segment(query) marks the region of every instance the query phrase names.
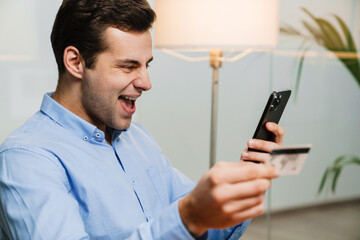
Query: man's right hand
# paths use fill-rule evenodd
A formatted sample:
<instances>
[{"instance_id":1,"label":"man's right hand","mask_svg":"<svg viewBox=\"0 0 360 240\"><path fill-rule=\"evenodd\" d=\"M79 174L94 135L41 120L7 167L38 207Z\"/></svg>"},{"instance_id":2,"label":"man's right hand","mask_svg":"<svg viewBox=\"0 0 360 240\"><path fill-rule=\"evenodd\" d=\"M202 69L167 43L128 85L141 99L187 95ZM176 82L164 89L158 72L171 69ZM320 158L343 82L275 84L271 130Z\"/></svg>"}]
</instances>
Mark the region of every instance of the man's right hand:
<instances>
[{"instance_id":1,"label":"man's right hand","mask_svg":"<svg viewBox=\"0 0 360 240\"><path fill-rule=\"evenodd\" d=\"M232 162L219 162L204 175L192 192L179 201L179 211L183 222L189 232L195 236L200 236L210 228L219 229L224 229L238 224L250 218L252 218L260 214L264 211L264 192L270 188L271 182L270 180L279 176L279 172L274 167L243 162L234 163Z\"/></svg>"}]
</instances>

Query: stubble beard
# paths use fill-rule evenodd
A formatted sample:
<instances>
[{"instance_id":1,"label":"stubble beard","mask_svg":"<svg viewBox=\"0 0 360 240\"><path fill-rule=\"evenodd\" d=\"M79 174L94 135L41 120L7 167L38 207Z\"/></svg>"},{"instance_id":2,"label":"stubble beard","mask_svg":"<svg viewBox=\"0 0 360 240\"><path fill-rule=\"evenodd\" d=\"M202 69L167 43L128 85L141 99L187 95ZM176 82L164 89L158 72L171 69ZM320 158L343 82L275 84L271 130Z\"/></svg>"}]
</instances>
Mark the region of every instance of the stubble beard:
<instances>
[{"instance_id":1,"label":"stubble beard","mask_svg":"<svg viewBox=\"0 0 360 240\"><path fill-rule=\"evenodd\" d=\"M86 87L84 87L82 96L81 101L87 115L95 126L99 128L108 127L118 130L124 130L130 126L132 116L130 116L124 119L120 117L118 100L114 97L114 101L109 97L105 98L103 94L95 93Z\"/></svg>"}]
</instances>

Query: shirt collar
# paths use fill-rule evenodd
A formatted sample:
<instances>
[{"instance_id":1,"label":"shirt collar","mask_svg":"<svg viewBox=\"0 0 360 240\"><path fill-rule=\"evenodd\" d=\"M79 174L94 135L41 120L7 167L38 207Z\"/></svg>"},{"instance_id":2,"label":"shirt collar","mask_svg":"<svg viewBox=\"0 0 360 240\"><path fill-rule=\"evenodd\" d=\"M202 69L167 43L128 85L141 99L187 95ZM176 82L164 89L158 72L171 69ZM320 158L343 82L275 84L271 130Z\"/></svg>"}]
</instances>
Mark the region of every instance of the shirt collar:
<instances>
[{"instance_id":1,"label":"shirt collar","mask_svg":"<svg viewBox=\"0 0 360 240\"><path fill-rule=\"evenodd\" d=\"M61 105L52 98L53 92L51 93L45 93L42 104L40 110L49 117L63 127L69 130L74 134L86 141L94 140L100 142L105 141L105 136L104 132L100 130L95 126L76 115Z\"/></svg>"}]
</instances>

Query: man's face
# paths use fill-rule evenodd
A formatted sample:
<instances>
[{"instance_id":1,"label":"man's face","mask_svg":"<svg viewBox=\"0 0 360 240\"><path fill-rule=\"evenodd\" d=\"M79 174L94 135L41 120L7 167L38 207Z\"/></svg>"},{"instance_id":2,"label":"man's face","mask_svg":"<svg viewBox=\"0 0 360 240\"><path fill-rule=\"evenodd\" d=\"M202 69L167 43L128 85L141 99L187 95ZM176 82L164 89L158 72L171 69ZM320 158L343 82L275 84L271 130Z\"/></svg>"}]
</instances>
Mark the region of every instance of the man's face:
<instances>
[{"instance_id":1,"label":"man's face","mask_svg":"<svg viewBox=\"0 0 360 240\"><path fill-rule=\"evenodd\" d=\"M107 45L107 50L98 55L93 69L85 69L82 81L81 96L81 102L84 112L86 118L100 129L104 131L106 126L108 126L118 130L122 130L128 128L131 122L131 118L135 111L135 100L145 91L149 90L151 86L147 68L149 63L152 59L152 44L150 32L148 31L140 33L126 32L110 27L105 32L105 42Z\"/></svg>"}]
</instances>

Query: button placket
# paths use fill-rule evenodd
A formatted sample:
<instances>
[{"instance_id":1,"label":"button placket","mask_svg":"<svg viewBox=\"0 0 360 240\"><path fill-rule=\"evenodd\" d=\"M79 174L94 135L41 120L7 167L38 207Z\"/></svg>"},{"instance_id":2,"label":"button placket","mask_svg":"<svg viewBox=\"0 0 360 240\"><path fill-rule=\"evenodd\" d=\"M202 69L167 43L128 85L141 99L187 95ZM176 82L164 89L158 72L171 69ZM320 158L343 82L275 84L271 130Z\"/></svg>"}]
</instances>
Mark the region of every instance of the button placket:
<instances>
[{"instance_id":1,"label":"button placket","mask_svg":"<svg viewBox=\"0 0 360 240\"><path fill-rule=\"evenodd\" d=\"M143 198L143 191L142 193L141 188L138 189L139 186L137 186L136 178L132 178L134 177L130 178L131 184L132 182L133 189L137 197L138 197L139 203L141 206L143 210L143 212L148 222L152 217L151 210L149 208L146 201Z\"/></svg>"}]
</instances>

